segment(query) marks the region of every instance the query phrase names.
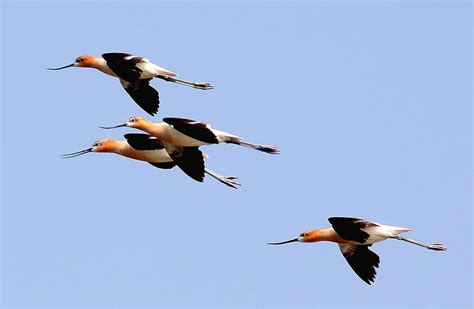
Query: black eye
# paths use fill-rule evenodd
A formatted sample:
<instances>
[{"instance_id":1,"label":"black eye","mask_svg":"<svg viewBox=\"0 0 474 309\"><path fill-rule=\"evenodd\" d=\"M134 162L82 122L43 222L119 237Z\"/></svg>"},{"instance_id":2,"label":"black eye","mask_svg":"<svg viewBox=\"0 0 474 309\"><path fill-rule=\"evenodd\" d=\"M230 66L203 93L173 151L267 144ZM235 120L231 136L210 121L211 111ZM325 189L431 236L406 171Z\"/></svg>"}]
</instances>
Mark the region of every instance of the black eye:
<instances>
[{"instance_id":1,"label":"black eye","mask_svg":"<svg viewBox=\"0 0 474 309\"><path fill-rule=\"evenodd\" d=\"M135 119L134 118L130 118L130 122L133 122L131 123L135 122Z\"/></svg>"},{"instance_id":2,"label":"black eye","mask_svg":"<svg viewBox=\"0 0 474 309\"><path fill-rule=\"evenodd\" d=\"M307 234L304 233L300 234L300 237L305 237L306 235Z\"/></svg>"},{"instance_id":3,"label":"black eye","mask_svg":"<svg viewBox=\"0 0 474 309\"><path fill-rule=\"evenodd\" d=\"M96 143L92 146L95 147L99 146L99 143Z\"/></svg>"}]
</instances>

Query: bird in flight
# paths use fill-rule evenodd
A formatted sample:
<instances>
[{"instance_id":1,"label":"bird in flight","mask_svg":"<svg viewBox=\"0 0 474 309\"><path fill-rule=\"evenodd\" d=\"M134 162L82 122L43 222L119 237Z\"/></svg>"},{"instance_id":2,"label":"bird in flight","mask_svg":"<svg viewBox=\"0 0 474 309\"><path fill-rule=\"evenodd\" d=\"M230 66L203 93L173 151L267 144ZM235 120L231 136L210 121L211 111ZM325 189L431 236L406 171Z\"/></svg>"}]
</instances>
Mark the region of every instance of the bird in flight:
<instances>
[{"instance_id":1,"label":"bird in flight","mask_svg":"<svg viewBox=\"0 0 474 309\"><path fill-rule=\"evenodd\" d=\"M195 147L205 145L223 143L231 143L272 154L279 154L280 152L275 146L250 143L237 136L221 131L213 129L210 124L188 119L176 118L164 118L162 123L154 123L144 118L136 116L137 117L131 117L124 124L108 127L100 126L104 129L111 129L121 127L128 127L138 129L158 138L167 144L169 144L180 147Z\"/></svg>"},{"instance_id":2,"label":"bird in flight","mask_svg":"<svg viewBox=\"0 0 474 309\"><path fill-rule=\"evenodd\" d=\"M114 153L126 157L137 160L144 161L158 168L166 169L170 169L177 166L190 177L197 181L202 182L206 173L220 182L232 188L237 188L241 185L235 181L238 177L230 176L224 176L212 170L205 168L204 161L205 155L196 147L175 147L173 153L168 153L163 143L155 137L145 134L127 134L123 136L127 139L122 141L109 139L104 139L96 141L90 148L75 152L63 155L62 158L72 158L92 152Z\"/></svg>"},{"instance_id":3,"label":"bird in flight","mask_svg":"<svg viewBox=\"0 0 474 309\"><path fill-rule=\"evenodd\" d=\"M124 53L106 53L99 57L84 55L76 58L74 63L62 67L54 68L48 68L48 70L59 70L71 67L77 67L94 68L108 75L119 78L121 85L136 103L144 110L151 115L155 115L159 107L159 94L150 84L151 79L156 78L162 79L166 81L188 86L196 89L207 90L213 89L213 86L206 82L192 82L176 78L177 74L152 63L146 58Z\"/></svg>"},{"instance_id":4,"label":"bird in flight","mask_svg":"<svg viewBox=\"0 0 474 309\"><path fill-rule=\"evenodd\" d=\"M408 242L431 250L444 251L447 249L441 244L427 244L400 236L399 234L410 231L411 229L380 224L375 222L362 220L357 218L337 217L332 217L328 219L333 228L309 230L299 235L297 238L286 241L267 244L274 245L279 245L294 242L311 242L328 241L337 243L343 255L355 273L364 281L370 285L375 279L376 272L375 268L378 268L380 260L377 254L368 248L373 244L390 238Z\"/></svg>"}]
</instances>

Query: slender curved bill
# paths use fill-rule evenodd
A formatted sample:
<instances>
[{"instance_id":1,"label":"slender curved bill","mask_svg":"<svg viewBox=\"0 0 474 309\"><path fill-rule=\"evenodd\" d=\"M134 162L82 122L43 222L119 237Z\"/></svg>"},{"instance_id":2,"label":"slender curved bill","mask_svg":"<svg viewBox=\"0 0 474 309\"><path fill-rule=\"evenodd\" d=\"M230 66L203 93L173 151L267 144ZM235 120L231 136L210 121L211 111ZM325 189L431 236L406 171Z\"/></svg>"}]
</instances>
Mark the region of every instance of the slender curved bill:
<instances>
[{"instance_id":1,"label":"slender curved bill","mask_svg":"<svg viewBox=\"0 0 474 309\"><path fill-rule=\"evenodd\" d=\"M106 129L112 129L121 127L125 127L128 125L124 123L125 124L122 124L114 126L106 127L108 126L99 126L99 128Z\"/></svg>"},{"instance_id":2,"label":"slender curved bill","mask_svg":"<svg viewBox=\"0 0 474 309\"><path fill-rule=\"evenodd\" d=\"M272 243L268 243L266 244L273 245L280 245L289 243L293 242L297 242L298 240L298 238L294 238L296 239L292 239L287 241Z\"/></svg>"},{"instance_id":3,"label":"slender curved bill","mask_svg":"<svg viewBox=\"0 0 474 309\"><path fill-rule=\"evenodd\" d=\"M63 159L76 157L81 155L86 154L90 152L92 152L92 148L88 148L88 149L83 150L72 153L66 154L61 155L61 156Z\"/></svg>"},{"instance_id":4,"label":"slender curved bill","mask_svg":"<svg viewBox=\"0 0 474 309\"><path fill-rule=\"evenodd\" d=\"M46 68L49 70L59 70L64 69L69 67L73 67L74 66L74 62L73 64L70 64L62 67L56 68Z\"/></svg>"}]
</instances>

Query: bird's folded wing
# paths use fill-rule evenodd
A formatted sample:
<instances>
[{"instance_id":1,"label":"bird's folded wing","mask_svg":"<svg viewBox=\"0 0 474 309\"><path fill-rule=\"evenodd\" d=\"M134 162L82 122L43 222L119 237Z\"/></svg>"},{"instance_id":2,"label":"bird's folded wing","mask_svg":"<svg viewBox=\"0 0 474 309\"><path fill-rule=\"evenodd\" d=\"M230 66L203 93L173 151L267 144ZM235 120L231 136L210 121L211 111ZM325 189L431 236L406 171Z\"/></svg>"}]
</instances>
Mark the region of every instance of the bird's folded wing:
<instances>
[{"instance_id":1,"label":"bird's folded wing","mask_svg":"<svg viewBox=\"0 0 474 309\"><path fill-rule=\"evenodd\" d=\"M217 144L219 141L216 135L212 131L209 124L204 123L197 121L189 119L177 118L164 118L163 121L174 127L178 131L190 137L200 141L212 144Z\"/></svg>"},{"instance_id":2,"label":"bird's folded wing","mask_svg":"<svg viewBox=\"0 0 474 309\"><path fill-rule=\"evenodd\" d=\"M145 62L145 58L139 57L124 53L106 53L101 55L105 60L109 68L120 78L129 82L132 82L140 78L142 71L137 65L137 64Z\"/></svg>"},{"instance_id":3,"label":"bird's folded wing","mask_svg":"<svg viewBox=\"0 0 474 309\"><path fill-rule=\"evenodd\" d=\"M150 164L158 168L165 169L169 169L173 168L176 164L176 163L172 161L172 162L159 163L153 162L147 162Z\"/></svg>"},{"instance_id":4,"label":"bird's folded wing","mask_svg":"<svg viewBox=\"0 0 474 309\"><path fill-rule=\"evenodd\" d=\"M157 150L164 149L165 147L162 141L157 138L147 134L135 133L131 133L129 134L125 134L124 136L126 139L128 144L133 148L140 151L145 150Z\"/></svg>"},{"instance_id":5,"label":"bird's folded wing","mask_svg":"<svg viewBox=\"0 0 474 309\"><path fill-rule=\"evenodd\" d=\"M125 90L136 103L144 110L152 116L156 114L158 110L159 106L159 94L155 88L151 87L149 83L151 79L138 79L134 81L130 82L120 78L120 83Z\"/></svg>"},{"instance_id":6,"label":"bird's folded wing","mask_svg":"<svg viewBox=\"0 0 474 309\"><path fill-rule=\"evenodd\" d=\"M165 145L168 153L173 160L180 169L190 177L195 180L201 182L203 181L205 172L205 167L203 155L201 151L196 147L179 147L166 143Z\"/></svg>"},{"instance_id":7,"label":"bird's folded wing","mask_svg":"<svg viewBox=\"0 0 474 309\"><path fill-rule=\"evenodd\" d=\"M328 219L328 220L338 235L345 240L349 240L354 241L360 243L364 243L370 236L364 229L369 226L374 226L378 224L371 222L356 218L338 217L332 217Z\"/></svg>"},{"instance_id":8,"label":"bird's folded wing","mask_svg":"<svg viewBox=\"0 0 474 309\"><path fill-rule=\"evenodd\" d=\"M361 245L339 244L340 249L342 253L353 270L359 277L369 285L375 280L376 272L375 268L378 268L380 261L378 255L369 249L369 246L365 245Z\"/></svg>"}]
</instances>

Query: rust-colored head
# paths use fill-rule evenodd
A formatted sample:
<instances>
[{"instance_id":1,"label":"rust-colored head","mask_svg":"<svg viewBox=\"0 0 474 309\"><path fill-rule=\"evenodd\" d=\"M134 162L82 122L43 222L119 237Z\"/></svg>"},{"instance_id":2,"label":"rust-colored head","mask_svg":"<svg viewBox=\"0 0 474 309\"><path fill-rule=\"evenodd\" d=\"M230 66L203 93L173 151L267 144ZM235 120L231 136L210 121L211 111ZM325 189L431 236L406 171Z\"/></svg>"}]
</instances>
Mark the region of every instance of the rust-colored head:
<instances>
[{"instance_id":1,"label":"rust-colored head","mask_svg":"<svg viewBox=\"0 0 474 309\"><path fill-rule=\"evenodd\" d=\"M78 67L94 67L95 62L96 58L93 56L88 55L84 55L76 58L73 66Z\"/></svg>"},{"instance_id":2,"label":"rust-colored head","mask_svg":"<svg viewBox=\"0 0 474 309\"><path fill-rule=\"evenodd\" d=\"M126 126L129 127L138 129L143 130L143 128L147 126L150 122L150 121L142 117L138 116L133 116L135 117L130 117L126 123Z\"/></svg>"},{"instance_id":3,"label":"rust-colored head","mask_svg":"<svg viewBox=\"0 0 474 309\"><path fill-rule=\"evenodd\" d=\"M74 63L62 67L54 68L48 68L48 70L59 70L71 67L95 67L96 62L97 60L94 56L84 55L76 58Z\"/></svg>"},{"instance_id":4,"label":"rust-colored head","mask_svg":"<svg viewBox=\"0 0 474 309\"><path fill-rule=\"evenodd\" d=\"M320 230L307 230L299 235L299 241L304 242L315 242L320 240Z\"/></svg>"},{"instance_id":5,"label":"rust-colored head","mask_svg":"<svg viewBox=\"0 0 474 309\"><path fill-rule=\"evenodd\" d=\"M94 143L91 148L91 152L116 152L118 144L118 141L110 139L102 139L95 142Z\"/></svg>"}]
</instances>

